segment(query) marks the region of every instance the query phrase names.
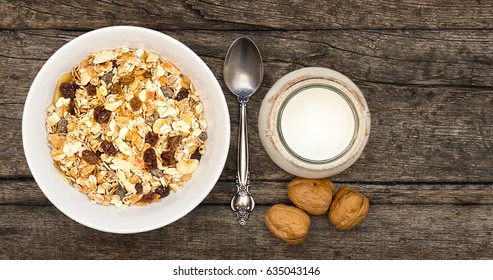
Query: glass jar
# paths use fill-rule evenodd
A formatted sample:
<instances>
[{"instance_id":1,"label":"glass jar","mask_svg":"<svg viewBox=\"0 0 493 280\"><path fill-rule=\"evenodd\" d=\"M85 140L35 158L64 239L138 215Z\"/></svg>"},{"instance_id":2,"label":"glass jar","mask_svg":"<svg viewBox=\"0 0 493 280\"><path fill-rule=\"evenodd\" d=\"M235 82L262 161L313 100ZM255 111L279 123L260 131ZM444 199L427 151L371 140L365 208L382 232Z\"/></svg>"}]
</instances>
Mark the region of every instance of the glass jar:
<instances>
[{"instance_id":1,"label":"glass jar","mask_svg":"<svg viewBox=\"0 0 493 280\"><path fill-rule=\"evenodd\" d=\"M338 72L325 68L312 67L296 70L286 75L273 85L262 102L258 120L259 134L263 145L272 160L279 166L291 174L306 178L321 178L331 176L341 172L354 163L360 156L368 140L370 129L370 113L364 97L358 87L345 76Z\"/></svg>"}]
</instances>

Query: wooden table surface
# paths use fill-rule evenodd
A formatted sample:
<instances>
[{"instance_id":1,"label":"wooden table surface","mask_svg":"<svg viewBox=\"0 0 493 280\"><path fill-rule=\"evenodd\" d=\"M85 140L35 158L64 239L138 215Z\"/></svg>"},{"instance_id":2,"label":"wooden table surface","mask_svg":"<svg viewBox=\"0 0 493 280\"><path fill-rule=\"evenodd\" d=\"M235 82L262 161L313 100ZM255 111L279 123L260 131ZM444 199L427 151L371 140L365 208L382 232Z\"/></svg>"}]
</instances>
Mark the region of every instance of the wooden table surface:
<instances>
[{"instance_id":1,"label":"wooden table surface","mask_svg":"<svg viewBox=\"0 0 493 280\"><path fill-rule=\"evenodd\" d=\"M258 1L191 0L187 1L20 1L0 0L0 231L0 258L7 259L366 259L492 259L493 254L493 5L491 1L454 0L442 1L425 0L379 1L356 0ZM62 214L42 194L32 177L24 157L21 138L22 109L29 87L40 68L57 49L75 37L93 29L114 25L137 25L161 31L185 43L204 60L216 76L225 92L231 116L231 145L227 162L219 181L208 197L192 212L173 224L150 232L128 235L104 233L81 225ZM350 185L370 198L370 212L363 224L351 231L341 232L330 225L325 215L313 217L308 237L302 245L290 246L271 235L264 224L263 213L274 203L288 203L286 185L293 177L272 162L261 145L257 129L257 118L262 98L275 82L290 71L309 66L329 67L343 73L355 82L365 95L372 115L370 139L360 159L346 171L331 178L337 186ZM238 113L236 101L224 86L222 68L225 53L233 40L242 34L250 37L259 45L265 64L265 76L262 86L249 104L251 187L258 204L247 227L238 226L229 205L234 189Z\"/></svg>"}]
</instances>

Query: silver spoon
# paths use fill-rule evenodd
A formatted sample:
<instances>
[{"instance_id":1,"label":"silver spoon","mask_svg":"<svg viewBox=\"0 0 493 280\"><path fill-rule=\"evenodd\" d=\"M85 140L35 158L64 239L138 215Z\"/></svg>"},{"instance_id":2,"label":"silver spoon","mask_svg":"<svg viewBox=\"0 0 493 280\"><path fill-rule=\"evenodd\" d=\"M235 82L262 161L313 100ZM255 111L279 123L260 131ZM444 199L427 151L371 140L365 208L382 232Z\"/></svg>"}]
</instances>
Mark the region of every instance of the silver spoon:
<instances>
[{"instance_id":1,"label":"silver spoon","mask_svg":"<svg viewBox=\"0 0 493 280\"><path fill-rule=\"evenodd\" d=\"M229 49L225 58L224 67L224 80L227 87L237 98L240 105L240 118L239 125L238 146L237 165L238 169L236 182L237 190L231 201L231 207L237 216L238 223L245 226L248 221L250 213L252 212L255 206L255 202L249 191L249 174L248 145L246 105L250 96L257 91L261 84L263 79L263 65L261 56L257 47L253 41L246 37L240 37L233 42Z\"/></svg>"}]
</instances>

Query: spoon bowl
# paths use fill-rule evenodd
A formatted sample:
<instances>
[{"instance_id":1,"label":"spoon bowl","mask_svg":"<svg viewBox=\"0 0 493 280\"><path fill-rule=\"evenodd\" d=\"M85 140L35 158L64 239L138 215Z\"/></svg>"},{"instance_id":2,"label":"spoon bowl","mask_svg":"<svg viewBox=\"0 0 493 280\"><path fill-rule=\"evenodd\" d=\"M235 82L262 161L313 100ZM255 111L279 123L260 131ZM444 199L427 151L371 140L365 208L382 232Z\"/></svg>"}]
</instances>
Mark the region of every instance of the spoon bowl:
<instances>
[{"instance_id":1,"label":"spoon bowl","mask_svg":"<svg viewBox=\"0 0 493 280\"><path fill-rule=\"evenodd\" d=\"M253 93L257 91L261 84L263 79L263 62L258 48L252 40L247 37L240 37L233 42L227 53L224 64L224 81L229 90L236 96L250 97Z\"/></svg>"}]
</instances>

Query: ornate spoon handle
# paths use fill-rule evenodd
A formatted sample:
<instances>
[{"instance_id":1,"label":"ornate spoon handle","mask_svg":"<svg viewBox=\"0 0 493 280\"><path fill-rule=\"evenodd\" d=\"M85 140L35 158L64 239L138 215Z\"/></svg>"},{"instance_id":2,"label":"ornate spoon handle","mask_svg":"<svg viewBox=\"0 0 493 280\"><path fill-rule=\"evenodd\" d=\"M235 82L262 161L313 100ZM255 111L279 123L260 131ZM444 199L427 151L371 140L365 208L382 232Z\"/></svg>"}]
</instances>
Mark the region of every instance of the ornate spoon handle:
<instances>
[{"instance_id":1,"label":"ornate spoon handle","mask_svg":"<svg viewBox=\"0 0 493 280\"><path fill-rule=\"evenodd\" d=\"M236 184L237 188L237 191L231 202L231 207L236 214L239 224L244 225L248 222L249 216L253 210L255 205L253 198L249 192L249 170L248 147L248 136L246 116L246 104L249 99L239 99L240 103L240 117L238 141L238 147L237 164L238 168Z\"/></svg>"}]
</instances>

